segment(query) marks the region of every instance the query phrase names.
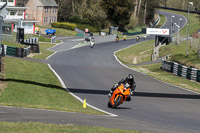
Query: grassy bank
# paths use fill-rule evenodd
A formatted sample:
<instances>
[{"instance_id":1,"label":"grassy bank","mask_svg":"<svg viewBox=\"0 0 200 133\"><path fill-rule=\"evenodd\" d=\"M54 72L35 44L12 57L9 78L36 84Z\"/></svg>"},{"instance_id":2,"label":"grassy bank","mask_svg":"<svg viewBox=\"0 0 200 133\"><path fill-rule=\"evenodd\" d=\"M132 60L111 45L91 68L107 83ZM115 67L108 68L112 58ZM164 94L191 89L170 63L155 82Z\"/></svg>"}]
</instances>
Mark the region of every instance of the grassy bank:
<instances>
[{"instance_id":1,"label":"grassy bank","mask_svg":"<svg viewBox=\"0 0 200 133\"><path fill-rule=\"evenodd\" d=\"M86 113L93 114L104 114L100 112L88 107L87 109L82 108L82 103L81 103L73 97L61 87L60 83L57 78L48 67L46 64L18 59L6 57L3 60L5 67L4 73L1 73L0 82L4 89L1 88L0 95L0 105L12 106L37 108L57 110ZM51 51L46 50L56 44L40 43L40 54L30 54L36 59L45 59L54 52ZM6 42L10 45L16 47L20 47L21 44Z\"/></svg>"},{"instance_id":2,"label":"grassy bank","mask_svg":"<svg viewBox=\"0 0 200 133\"><path fill-rule=\"evenodd\" d=\"M56 30L56 34L54 35L59 36L76 36L77 33L74 31L64 29L60 28L56 28L43 26L39 26L37 24L37 27L39 27L39 28L44 30L47 29L55 29Z\"/></svg>"},{"instance_id":3,"label":"grassy bank","mask_svg":"<svg viewBox=\"0 0 200 133\"><path fill-rule=\"evenodd\" d=\"M158 25L157 24L156 28L160 28L163 24L164 26L164 24L166 21L166 17L164 15L160 15L160 21Z\"/></svg>"},{"instance_id":4,"label":"grassy bank","mask_svg":"<svg viewBox=\"0 0 200 133\"><path fill-rule=\"evenodd\" d=\"M130 47L124 50L122 50L116 53L116 54L121 62L125 64L138 64L138 63L151 61L151 57L152 51L154 45L154 41L152 40L153 41L149 41L138 44Z\"/></svg>"},{"instance_id":5,"label":"grassy bank","mask_svg":"<svg viewBox=\"0 0 200 133\"><path fill-rule=\"evenodd\" d=\"M198 14L194 14L190 13L189 18L189 34L191 37L193 33L198 31L200 29L199 20L199 16ZM185 16L187 19L187 16L188 14L184 12L175 11L162 9L158 9L162 11L169 12L179 14ZM186 33L187 27L185 26L180 32L180 36L185 37L186 37Z\"/></svg>"},{"instance_id":6,"label":"grassy bank","mask_svg":"<svg viewBox=\"0 0 200 133\"><path fill-rule=\"evenodd\" d=\"M196 50L188 48L189 52L189 56L188 57L186 53L187 49L187 43L188 42L184 41L182 42L181 42L179 46L177 45L172 46L172 44L165 46L160 48L160 52L159 52L161 57L166 55L171 54L173 55L171 60L174 60L172 61L177 62L186 66L195 68L200 69L200 60L198 56L198 54Z\"/></svg>"},{"instance_id":7,"label":"grassy bank","mask_svg":"<svg viewBox=\"0 0 200 133\"><path fill-rule=\"evenodd\" d=\"M39 43L40 50L40 54L34 53L32 53L33 58L32 56L32 58L36 59L40 59L44 60L49 56L55 52L47 50L49 48L54 46L56 44L48 43Z\"/></svg>"},{"instance_id":8,"label":"grassy bank","mask_svg":"<svg viewBox=\"0 0 200 133\"><path fill-rule=\"evenodd\" d=\"M198 57L198 51L197 53L198 46L198 42L199 44L198 38L197 41L192 44L190 39L188 46L189 54L189 56L186 56L187 44L187 42L185 41L180 42L180 45L173 45L172 47L172 44L169 45L161 48L160 51L160 56L164 56L170 54L172 54L172 61L177 62L190 67L194 67L200 69L200 61ZM189 32L190 37L192 34L196 32L200 29L199 20L199 15L190 13L190 17ZM181 39L186 37L186 33L187 27L185 26L180 32ZM187 13L175 11L164 10L162 11L170 12L183 15L184 16L187 18ZM194 39L191 41L195 41L195 39Z\"/></svg>"},{"instance_id":9,"label":"grassy bank","mask_svg":"<svg viewBox=\"0 0 200 133\"><path fill-rule=\"evenodd\" d=\"M120 51L116 53L116 55L121 62L133 69L139 71L155 78L171 84L185 88L186 88L193 91L200 92L200 84L177 76L175 76L171 73L166 72L161 70L160 67L161 67L161 63L149 65L130 65L133 64L139 64L139 63L151 61L151 57L153 45L154 45L154 41L148 41L146 42L132 46L126 49ZM196 52L194 49L189 49L190 56L186 57L186 51L187 47L186 46L186 42L182 42L179 46L175 45L174 44L173 48L171 44L160 48L160 57L170 54L174 55L173 56L173 61L175 61L185 65L193 67L200 68L200 61ZM195 22L196 18L196 14L194 14L190 16L191 21L190 24L194 26L191 30L190 32L191 34L196 31L198 27ZM187 28L185 28L181 31L183 35L186 29ZM179 14L188 15L185 13L181 13ZM161 18L161 21L163 24L164 20L163 22ZM175 12L178 13L180 12Z\"/></svg>"},{"instance_id":10,"label":"grassy bank","mask_svg":"<svg viewBox=\"0 0 200 133\"><path fill-rule=\"evenodd\" d=\"M151 45L152 47L152 41L148 41L137 45L131 46L131 47L120 51L116 53L116 55L121 62L133 69L139 71L155 78L171 84L192 90L198 92L200 92L200 87L199 83L193 82L189 80L176 76L175 76L171 73L166 72L160 69L161 65L161 63L149 65L141 65L135 66L137 65L130 65L133 64L138 64L138 63L151 61L150 56L152 52ZM124 53L128 53L128 55L124 55ZM135 63L132 62L135 61Z\"/></svg>"},{"instance_id":11,"label":"grassy bank","mask_svg":"<svg viewBox=\"0 0 200 133\"><path fill-rule=\"evenodd\" d=\"M1 81L7 83L7 87L3 91L0 98L0 105L12 106L37 108L57 110L76 112L88 113L95 114L103 114L99 112L88 107L87 109L82 108L82 104L63 89L62 88L59 82L56 77L50 70L46 64L44 64L36 62L27 61L18 59L8 58L6 56L5 61L6 68L5 72L5 76L3 80L1 77Z\"/></svg>"},{"instance_id":12,"label":"grassy bank","mask_svg":"<svg viewBox=\"0 0 200 133\"><path fill-rule=\"evenodd\" d=\"M45 124L33 122L22 123L22 122L13 123L11 122L0 122L0 132L5 133L11 133L9 132L16 133L36 133L142 133L142 132L131 130L125 130L108 128L100 127L83 126L67 125L61 125L49 124Z\"/></svg>"}]
</instances>

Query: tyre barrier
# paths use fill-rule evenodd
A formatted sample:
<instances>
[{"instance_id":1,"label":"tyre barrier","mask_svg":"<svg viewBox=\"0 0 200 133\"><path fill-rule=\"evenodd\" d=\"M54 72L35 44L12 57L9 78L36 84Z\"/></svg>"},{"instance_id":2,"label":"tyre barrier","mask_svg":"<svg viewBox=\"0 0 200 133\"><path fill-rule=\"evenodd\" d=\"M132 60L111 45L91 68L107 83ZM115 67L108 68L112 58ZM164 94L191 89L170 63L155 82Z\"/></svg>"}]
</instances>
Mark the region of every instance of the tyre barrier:
<instances>
[{"instance_id":1,"label":"tyre barrier","mask_svg":"<svg viewBox=\"0 0 200 133\"><path fill-rule=\"evenodd\" d=\"M33 44L29 43L24 43L24 45L26 45L30 46L30 52L33 53L40 53L40 51L39 44L31 43Z\"/></svg>"},{"instance_id":2,"label":"tyre barrier","mask_svg":"<svg viewBox=\"0 0 200 133\"><path fill-rule=\"evenodd\" d=\"M2 46L4 50L2 53L4 53L6 55L17 57L21 57L22 58L27 57L30 53L31 47L30 46L26 48L21 48L13 47L5 45L2 45Z\"/></svg>"},{"instance_id":3,"label":"tyre barrier","mask_svg":"<svg viewBox=\"0 0 200 133\"><path fill-rule=\"evenodd\" d=\"M162 70L170 72L177 76L183 77L183 78L191 80L196 82L200 82L200 70L194 68L190 68L182 65L175 62L168 61L164 60L162 60L162 66L161 68Z\"/></svg>"},{"instance_id":4,"label":"tyre barrier","mask_svg":"<svg viewBox=\"0 0 200 133\"><path fill-rule=\"evenodd\" d=\"M25 38L24 43L34 44L38 43L39 39L37 38L29 38L31 39L26 39Z\"/></svg>"}]
</instances>

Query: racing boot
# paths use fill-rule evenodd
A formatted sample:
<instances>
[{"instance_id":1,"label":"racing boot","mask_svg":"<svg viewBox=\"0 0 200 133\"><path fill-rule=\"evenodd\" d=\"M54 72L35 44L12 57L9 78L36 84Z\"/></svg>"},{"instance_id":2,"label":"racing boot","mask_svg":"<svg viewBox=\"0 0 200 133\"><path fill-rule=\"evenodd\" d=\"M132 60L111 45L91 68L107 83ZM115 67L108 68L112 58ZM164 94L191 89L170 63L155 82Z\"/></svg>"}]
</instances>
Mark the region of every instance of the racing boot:
<instances>
[{"instance_id":1,"label":"racing boot","mask_svg":"<svg viewBox=\"0 0 200 133\"><path fill-rule=\"evenodd\" d=\"M126 101L131 101L131 95L129 95L126 99Z\"/></svg>"},{"instance_id":2,"label":"racing boot","mask_svg":"<svg viewBox=\"0 0 200 133\"><path fill-rule=\"evenodd\" d=\"M112 90L111 90L108 95L108 99L109 98L112 96L113 92Z\"/></svg>"}]
</instances>

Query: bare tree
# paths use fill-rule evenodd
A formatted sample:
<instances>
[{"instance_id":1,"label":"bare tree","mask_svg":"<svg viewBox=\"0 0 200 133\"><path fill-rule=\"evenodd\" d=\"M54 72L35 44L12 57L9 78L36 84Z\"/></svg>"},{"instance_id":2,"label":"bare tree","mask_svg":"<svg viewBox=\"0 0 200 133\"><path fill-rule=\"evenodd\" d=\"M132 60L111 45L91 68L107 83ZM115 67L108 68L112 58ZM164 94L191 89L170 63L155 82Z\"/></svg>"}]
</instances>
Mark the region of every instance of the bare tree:
<instances>
[{"instance_id":1,"label":"bare tree","mask_svg":"<svg viewBox=\"0 0 200 133\"><path fill-rule=\"evenodd\" d=\"M147 0L144 0L144 13L143 20L143 24L146 24L146 20L147 8Z\"/></svg>"}]
</instances>

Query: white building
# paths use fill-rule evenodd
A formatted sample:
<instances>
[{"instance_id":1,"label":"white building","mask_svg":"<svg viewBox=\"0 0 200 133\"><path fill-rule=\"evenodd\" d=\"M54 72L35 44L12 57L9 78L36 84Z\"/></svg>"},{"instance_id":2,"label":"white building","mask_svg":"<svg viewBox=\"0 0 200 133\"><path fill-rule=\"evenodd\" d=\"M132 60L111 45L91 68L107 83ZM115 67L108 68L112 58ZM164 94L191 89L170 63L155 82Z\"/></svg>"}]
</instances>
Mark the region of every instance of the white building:
<instances>
[{"instance_id":1,"label":"white building","mask_svg":"<svg viewBox=\"0 0 200 133\"><path fill-rule=\"evenodd\" d=\"M37 21L31 20L26 20L26 13L27 7L16 7L16 0L0 0L0 6L4 5L7 1L7 8L6 6L7 13L5 18L4 19L4 23L9 23L13 26L12 27L11 29L16 32L18 27L23 28L24 28L24 30L25 34L29 33L30 34L35 34L35 23L37 23Z\"/></svg>"}]
</instances>

